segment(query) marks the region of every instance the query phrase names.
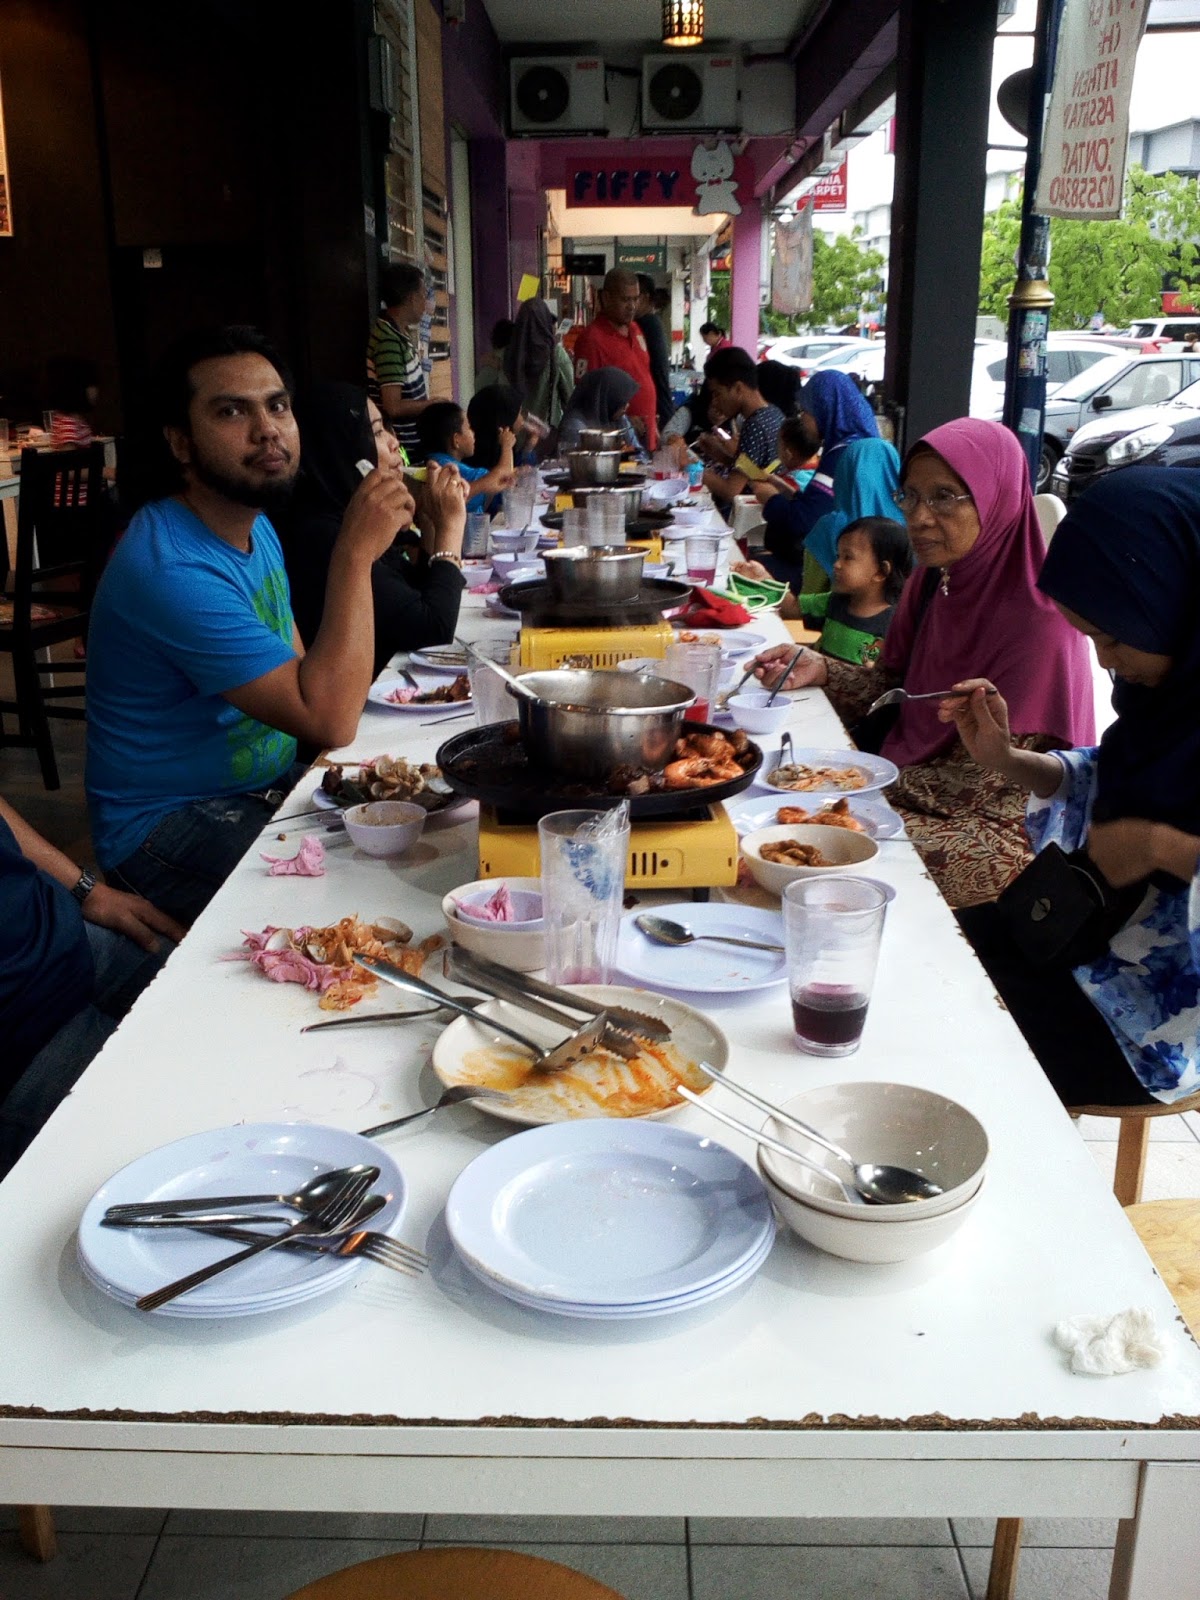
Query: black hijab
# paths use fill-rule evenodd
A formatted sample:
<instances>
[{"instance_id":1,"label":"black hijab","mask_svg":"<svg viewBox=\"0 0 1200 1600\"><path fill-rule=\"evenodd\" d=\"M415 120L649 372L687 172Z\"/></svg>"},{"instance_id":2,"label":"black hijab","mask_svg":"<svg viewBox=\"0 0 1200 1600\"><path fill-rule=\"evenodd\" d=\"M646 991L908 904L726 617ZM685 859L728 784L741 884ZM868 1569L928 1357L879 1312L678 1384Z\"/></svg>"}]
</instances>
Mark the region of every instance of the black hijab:
<instances>
[{"instance_id":1,"label":"black hijab","mask_svg":"<svg viewBox=\"0 0 1200 1600\"><path fill-rule=\"evenodd\" d=\"M347 383L332 382L316 385L297 398L294 407L301 440L301 466L286 521L296 523L313 519L335 518L339 526L342 516L361 479L355 463L363 458L377 466L377 453L368 411L366 390Z\"/></svg>"},{"instance_id":2,"label":"black hijab","mask_svg":"<svg viewBox=\"0 0 1200 1600\"><path fill-rule=\"evenodd\" d=\"M758 363L757 372L759 390L765 400L779 409L785 418L792 415L796 408L797 391L801 383L798 369L772 359Z\"/></svg>"},{"instance_id":3,"label":"black hijab","mask_svg":"<svg viewBox=\"0 0 1200 1600\"><path fill-rule=\"evenodd\" d=\"M1200 833L1200 557L1200 471L1133 466L1100 478L1073 506L1055 532L1039 580L1039 589L1121 644L1171 657L1172 667L1163 683L1153 688L1117 681L1112 701L1118 719L1102 736L1098 766L1097 821L1126 817L1163 821L1191 833Z\"/></svg>"},{"instance_id":4,"label":"black hijab","mask_svg":"<svg viewBox=\"0 0 1200 1600\"><path fill-rule=\"evenodd\" d=\"M505 384L489 384L473 396L467 407L467 416L475 436L475 449L467 464L490 471L497 466L500 456L500 432L502 428L514 429L523 405L523 394Z\"/></svg>"}]
</instances>

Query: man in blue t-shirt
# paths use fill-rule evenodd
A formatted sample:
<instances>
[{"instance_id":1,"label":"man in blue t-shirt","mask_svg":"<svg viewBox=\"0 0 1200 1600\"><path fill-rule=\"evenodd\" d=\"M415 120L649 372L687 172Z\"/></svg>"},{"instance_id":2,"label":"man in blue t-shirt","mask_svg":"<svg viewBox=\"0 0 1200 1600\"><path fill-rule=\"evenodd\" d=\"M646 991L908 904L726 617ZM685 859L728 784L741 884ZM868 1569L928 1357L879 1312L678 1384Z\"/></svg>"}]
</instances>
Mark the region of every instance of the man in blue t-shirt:
<instances>
[{"instance_id":1,"label":"man in blue t-shirt","mask_svg":"<svg viewBox=\"0 0 1200 1600\"><path fill-rule=\"evenodd\" d=\"M185 930L145 900L101 884L40 835L0 799L0 1037L0 1179L6 1174L166 959L168 949L156 936L178 941Z\"/></svg>"},{"instance_id":2,"label":"man in blue t-shirt","mask_svg":"<svg viewBox=\"0 0 1200 1600\"><path fill-rule=\"evenodd\" d=\"M267 512L285 502L298 472L300 446L286 368L253 328L225 328L190 335L170 351L159 369L156 398L177 492L142 507L120 541L98 587L89 627L87 790L96 855L110 883L145 896L184 923L193 920L260 832L291 785L298 739L316 747L345 745L354 735L374 670L371 564L412 520L413 502L400 477L377 469L364 479L347 508L331 559L322 622L307 653L293 622L283 558Z\"/></svg>"}]
</instances>

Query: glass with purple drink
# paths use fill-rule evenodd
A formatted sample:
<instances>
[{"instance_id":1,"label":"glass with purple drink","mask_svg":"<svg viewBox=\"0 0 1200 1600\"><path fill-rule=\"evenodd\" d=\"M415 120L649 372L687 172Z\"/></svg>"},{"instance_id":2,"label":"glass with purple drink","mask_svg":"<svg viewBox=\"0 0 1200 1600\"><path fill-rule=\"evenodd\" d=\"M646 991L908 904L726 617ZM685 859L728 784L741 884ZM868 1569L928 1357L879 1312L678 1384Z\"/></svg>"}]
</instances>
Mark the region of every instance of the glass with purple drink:
<instances>
[{"instance_id":1,"label":"glass with purple drink","mask_svg":"<svg viewBox=\"0 0 1200 1600\"><path fill-rule=\"evenodd\" d=\"M884 890L872 882L852 877L823 876L798 879L787 886L783 898L789 989L797 1045L804 1052L824 1056L844 1056L858 1049L871 997L887 901Z\"/></svg>"}]
</instances>

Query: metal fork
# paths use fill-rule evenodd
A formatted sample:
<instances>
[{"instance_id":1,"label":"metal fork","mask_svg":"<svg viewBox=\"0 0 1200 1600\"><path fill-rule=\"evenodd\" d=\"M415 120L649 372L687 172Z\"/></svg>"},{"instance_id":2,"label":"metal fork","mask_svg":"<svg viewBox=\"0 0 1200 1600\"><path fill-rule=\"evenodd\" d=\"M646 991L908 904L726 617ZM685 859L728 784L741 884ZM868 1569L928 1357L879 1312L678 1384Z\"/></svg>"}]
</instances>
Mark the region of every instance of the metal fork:
<instances>
[{"instance_id":1,"label":"metal fork","mask_svg":"<svg viewBox=\"0 0 1200 1600\"><path fill-rule=\"evenodd\" d=\"M377 1169L369 1169L348 1180L326 1205L310 1217L302 1218L278 1235L262 1236L248 1248L202 1268L139 1298L136 1304L138 1310L152 1311L240 1263L294 1238L328 1235L348 1230L347 1225L360 1218L370 1186L378 1175ZM381 1203L386 1203L384 1196L376 1196Z\"/></svg>"},{"instance_id":2,"label":"metal fork","mask_svg":"<svg viewBox=\"0 0 1200 1600\"><path fill-rule=\"evenodd\" d=\"M908 700L940 699L951 698L959 699L966 698L970 692L951 689L918 693L914 694L900 687L887 691L876 699L868 708L868 715L886 707L900 704ZM993 687L988 687L987 695L994 695L999 692Z\"/></svg>"},{"instance_id":3,"label":"metal fork","mask_svg":"<svg viewBox=\"0 0 1200 1600\"><path fill-rule=\"evenodd\" d=\"M429 1266L428 1258L424 1253L383 1233L364 1229L337 1240L295 1239L288 1244L287 1249L342 1258L361 1256L388 1269L412 1276L420 1276ZM267 1237L244 1228L207 1228L202 1231L237 1242L253 1242Z\"/></svg>"}]
</instances>

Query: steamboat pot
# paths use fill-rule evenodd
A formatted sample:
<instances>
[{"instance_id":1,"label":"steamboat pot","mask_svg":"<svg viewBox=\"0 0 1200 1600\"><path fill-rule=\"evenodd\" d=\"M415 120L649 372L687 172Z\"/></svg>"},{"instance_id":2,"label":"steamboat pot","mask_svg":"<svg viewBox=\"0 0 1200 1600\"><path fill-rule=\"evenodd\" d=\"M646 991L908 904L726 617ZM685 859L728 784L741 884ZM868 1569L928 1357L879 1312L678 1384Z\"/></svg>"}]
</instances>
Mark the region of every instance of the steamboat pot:
<instances>
[{"instance_id":1,"label":"steamboat pot","mask_svg":"<svg viewBox=\"0 0 1200 1600\"><path fill-rule=\"evenodd\" d=\"M579 449L586 452L593 451L619 451L623 442L623 434L620 429L584 428L579 431Z\"/></svg>"},{"instance_id":2,"label":"steamboat pot","mask_svg":"<svg viewBox=\"0 0 1200 1600\"><path fill-rule=\"evenodd\" d=\"M627 525L637 520L640 514L643 488L643 480L639 479L629 484L615 484L611 486L585 486L572 488L573 503L576 508L586 510L590 498L594 496L620 496L624 511L624 520Z\"/></svg>"},{"instance_id":3,"label":"steamboat pot","mask_svg":"<svg viewBox=\"0 0 1200 1600\"><path fill-rule=\"evenodd\" d=\"M551 595L557 601L572 603L610 604L637 601L641 588L645 552L640 549L618 545L593 547L573 546L545 553L544 560L547 584Z\"/></svg>"},{"instance_id":4,"label":"steamboat pot","mask_svg":"<svg viewBox=\"0 0 1200 1600\"><path fill-rule=\"evenodd\" d=\"M660 771L671 758L687 710L696 698L685 685L644 672L630 673L598 669L561 669L521 674L521 684L536 700L508 687L517 704L521 739L531 762L558 777L606 780L616 767L625 765Z\"/></svg>"},{"instance_id":5,"label":"steamboat pot","mask_svg":"<svg viewBox=\"0 0 1200 1600\"><path fill-rule=\"evenodd\" d=\"M621 456L619 450L591 451L582 450L567 452L566 457L571 484L583 486L615 484L618 479Z\"/></svg>"}]
</instances>

